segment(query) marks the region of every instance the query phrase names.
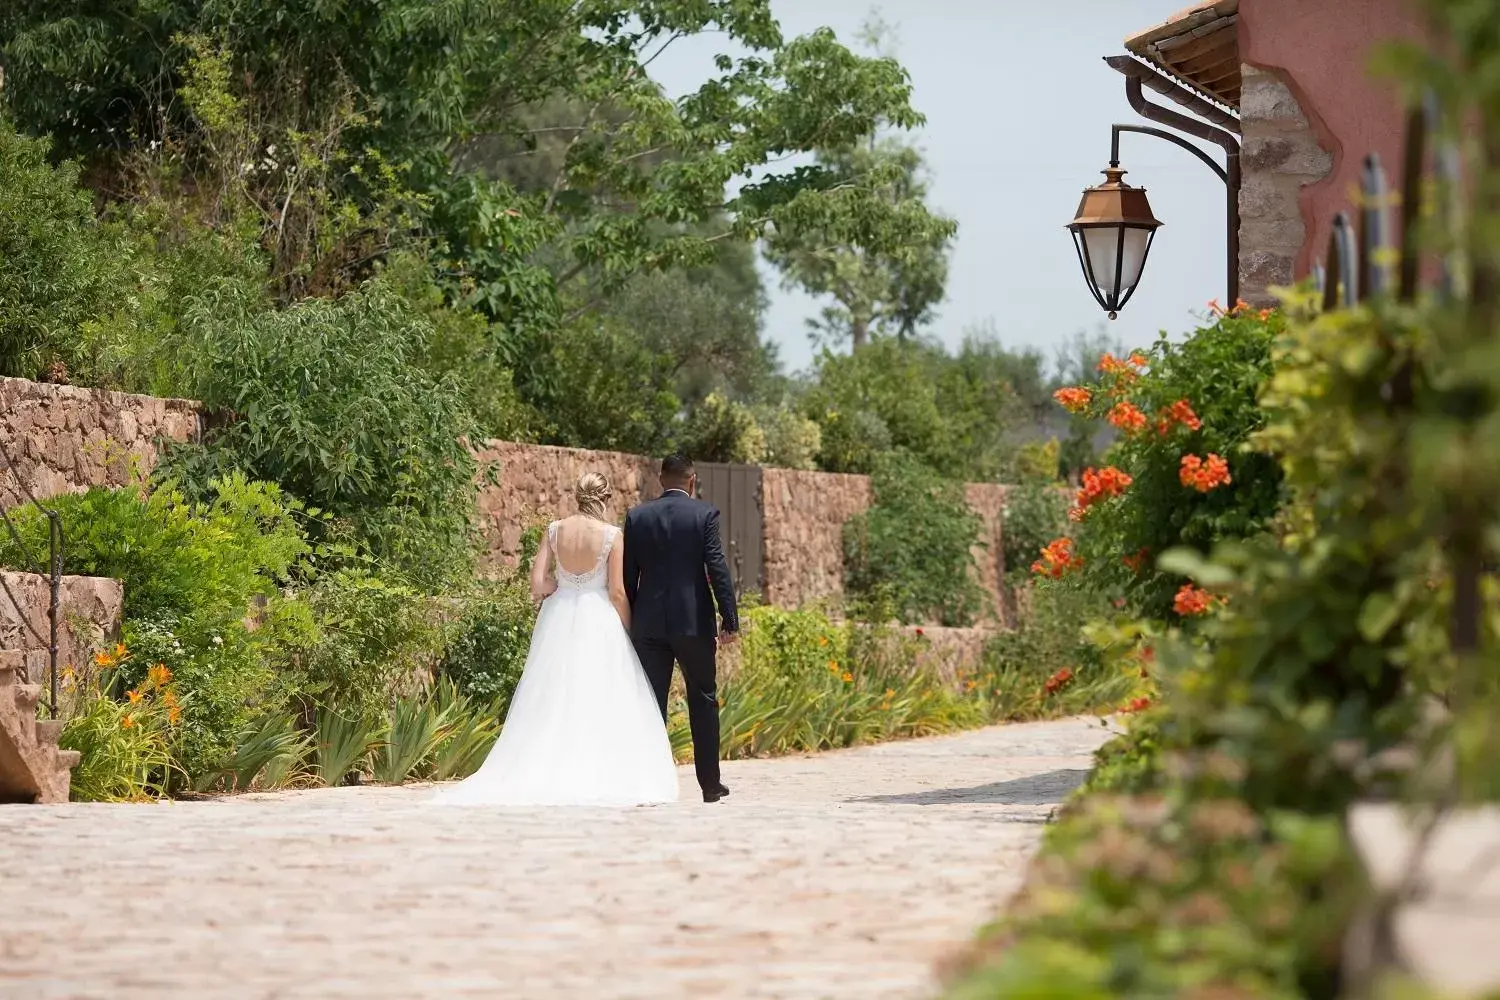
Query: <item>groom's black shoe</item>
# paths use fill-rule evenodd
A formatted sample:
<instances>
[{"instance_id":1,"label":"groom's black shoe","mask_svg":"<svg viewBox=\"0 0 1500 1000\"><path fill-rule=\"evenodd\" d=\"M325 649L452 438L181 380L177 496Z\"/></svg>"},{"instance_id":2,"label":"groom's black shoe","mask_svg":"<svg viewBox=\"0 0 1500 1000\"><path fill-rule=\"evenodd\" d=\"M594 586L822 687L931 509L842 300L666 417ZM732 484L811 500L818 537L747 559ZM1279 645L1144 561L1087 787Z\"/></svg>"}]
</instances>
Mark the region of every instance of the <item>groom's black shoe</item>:
<instances>
[{"instance_id":1,"label":"groom's black shoe","mask_svg":"<svg viewBox=\"0 0 1500 1000\"><path fill-rule=\"evenodd\" d=\"M711 790L704 790L703 797L705 803L712 803L716 802L730 794L729 789L725 786L721 784L716 788Z\"/></svg>"}]
</instances>

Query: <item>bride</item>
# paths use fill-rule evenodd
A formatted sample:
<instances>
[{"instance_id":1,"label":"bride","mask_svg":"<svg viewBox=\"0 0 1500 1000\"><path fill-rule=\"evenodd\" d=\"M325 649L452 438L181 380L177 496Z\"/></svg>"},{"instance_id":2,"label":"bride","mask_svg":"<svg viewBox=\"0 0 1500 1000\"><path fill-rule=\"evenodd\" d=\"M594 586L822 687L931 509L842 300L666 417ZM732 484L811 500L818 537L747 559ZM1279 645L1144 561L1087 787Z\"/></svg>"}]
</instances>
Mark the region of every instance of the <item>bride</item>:
<instances>
[{"instance_id":1,"label":"bride","mask_svg":"<svg viewBox=\"0 0 1500 1000\"><path fill-rule=\"evenodd\" d=\"M621 531L604 519L611 492L606 477L592 471L579 477L575 491L578 513L549 525L531 573L532 597L542 601L527 659L498 740L480 769L458 785L438 793L436 802L459 805L632 805L676 801L679 779L657 702L628 636L630 613L623 578Z\"/></svg>"}]
</instances>

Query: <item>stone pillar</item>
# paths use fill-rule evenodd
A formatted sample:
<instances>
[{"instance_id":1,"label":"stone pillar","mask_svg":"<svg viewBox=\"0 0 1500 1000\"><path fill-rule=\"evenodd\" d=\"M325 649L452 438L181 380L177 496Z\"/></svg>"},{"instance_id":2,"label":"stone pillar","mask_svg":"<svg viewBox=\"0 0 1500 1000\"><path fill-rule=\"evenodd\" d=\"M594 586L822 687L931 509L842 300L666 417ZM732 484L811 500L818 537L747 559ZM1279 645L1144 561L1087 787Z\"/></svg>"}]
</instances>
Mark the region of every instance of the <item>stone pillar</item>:
<instances>
[{"instance_id":1,"label":"stone pillar","mask_svg":"<svg viewBox=\"0 0 1500 1000\"><path fill-rule=\"evenodd\" d=\"M1276 73L1243 64L1241 108L1242 148L1242 185L1239 200L1241 218L1239 271L1242 299L1262 307L1276 304L1269 288L1289 285L1302 276L1294 274L1294 264L1307 236L1301 205L1302 188L1325 178L1333 169L1333 154L1321 148L1307 118L1293 94Z\"/></svg>"}]
</instances>

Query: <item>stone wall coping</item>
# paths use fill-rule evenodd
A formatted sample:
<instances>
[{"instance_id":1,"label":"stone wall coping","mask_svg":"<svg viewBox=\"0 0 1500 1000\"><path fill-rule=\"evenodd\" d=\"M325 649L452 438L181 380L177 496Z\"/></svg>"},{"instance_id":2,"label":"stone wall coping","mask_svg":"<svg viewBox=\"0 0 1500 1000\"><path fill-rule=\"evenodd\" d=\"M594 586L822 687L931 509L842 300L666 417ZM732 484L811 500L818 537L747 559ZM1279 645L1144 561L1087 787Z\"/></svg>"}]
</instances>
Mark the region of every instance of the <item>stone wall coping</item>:
<instances>
[{"instance_id":1,"label":"stone wall coping","mask_svg":"<svg viewBox=\"0 0 1500 1000\"><path fill-rule=\"evenodd\" d=\"M28 398L40 398L51 397L80 401L102 401L118 407L134 404L162 403L170 410L195 413L202 412L205 408L201 402L187 398L164 397L64 384L44 383L18 377L0 376L0 396L6 395L6 390L14 390Z\"/></svg>"}]
</instances>

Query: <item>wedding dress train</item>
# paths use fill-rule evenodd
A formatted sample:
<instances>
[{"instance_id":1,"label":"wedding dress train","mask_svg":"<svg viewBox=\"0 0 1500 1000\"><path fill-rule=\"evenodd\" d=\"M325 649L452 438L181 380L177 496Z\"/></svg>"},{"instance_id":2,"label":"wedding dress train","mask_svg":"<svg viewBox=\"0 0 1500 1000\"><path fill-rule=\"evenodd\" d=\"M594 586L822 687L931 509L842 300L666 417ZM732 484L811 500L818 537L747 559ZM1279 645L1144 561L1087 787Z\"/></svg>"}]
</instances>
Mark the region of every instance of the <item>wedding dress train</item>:
<instances>
[{"instance_id":1,"label":"wedding dress train","mask_svg":"<svg viewBox=\"0 0 1500 1000\"><path fill-rule=\"evenodd\" d=\"M437 793L436 802L455 805L579 805L620 806L670 802L678 799L678 775L660 710L630 640L607 592L607 568L610 551L621 535L616 527L600 524L603 535L594 569L576 575L564 570L558 556L558 522L547 528L557 588L541 605L527 659L498 740L480 769L461 783Z\"/></svg>"}]
</instances>

